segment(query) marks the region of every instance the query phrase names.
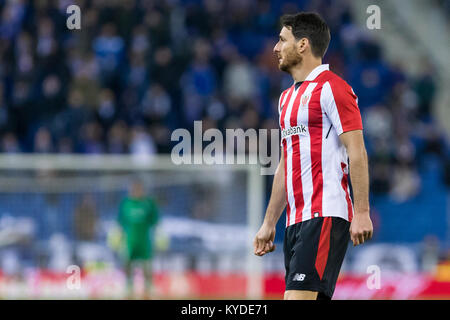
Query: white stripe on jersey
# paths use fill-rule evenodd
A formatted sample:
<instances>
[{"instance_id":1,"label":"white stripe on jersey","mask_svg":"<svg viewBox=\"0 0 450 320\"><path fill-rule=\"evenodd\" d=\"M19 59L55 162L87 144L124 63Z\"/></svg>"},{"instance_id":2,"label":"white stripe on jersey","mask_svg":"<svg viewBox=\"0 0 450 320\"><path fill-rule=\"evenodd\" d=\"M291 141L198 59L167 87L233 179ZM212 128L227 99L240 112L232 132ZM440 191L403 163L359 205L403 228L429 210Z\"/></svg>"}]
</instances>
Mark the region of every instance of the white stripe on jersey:
<instances>
[{"instance_id":1,"label":"white stripe on jersey","mask_svg":"<svg viewBox=\"0 0 450 320\"><path fill-rule=\"evenodd\" d=\"M323 105L324 106L329 110L337 110L334 112L328 112L325 110L322 111L326 112L331 121L335 126L335 129L337 132L338 137L343 131L342 125L336 105L334 97L329 82L325 82L323 85L321 93L320 102L323 109ZM328 104L332 104L328 106L326 106Z\"/></svg>"}]
</instances>

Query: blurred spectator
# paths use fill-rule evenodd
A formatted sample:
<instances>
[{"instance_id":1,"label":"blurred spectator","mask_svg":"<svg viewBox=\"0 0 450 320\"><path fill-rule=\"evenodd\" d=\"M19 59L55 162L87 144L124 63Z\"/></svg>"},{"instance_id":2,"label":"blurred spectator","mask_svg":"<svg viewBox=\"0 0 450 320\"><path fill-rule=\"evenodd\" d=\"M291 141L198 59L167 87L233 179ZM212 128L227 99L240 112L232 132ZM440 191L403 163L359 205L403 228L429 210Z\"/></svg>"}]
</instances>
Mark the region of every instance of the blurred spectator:
<instances>
[{"instance_id":1,"label":"blurred spectator","mask_svg":"<svg viewBox=\"0 0 450 320\"><path fill-rule=\"evenodd\" d=\"M11 132L6 132L2 138L1 152L6 153L17 153L21 151L21 149L19 145L18 140L15 134Z\"/></svg>"},{"instance_id":2,"label":"blurred spectator","mask_svg":"<svg viewBox=\"0 0 450 320\"><path fill-rule=\"evenodd\" d=\"M36 153L50 153L54 151L53 148L53 144L51 135L50 131L46 128L44 127L40 127L42 128L39 128L35 135L34 142L34 150L32 150Z\"/></svg>"},{"instance_id":3,"label":"blurred spectator","mask_svg":"<svg viewBox=\"0 0 450 320\"><path fill-rule=\"evenodd\" d=\"M111 23L107 23L101 27L99 36L94 39L93 44L93 48L100 66L100 75L103 86L115 86L118 75L119 68L123 58L125 44L122 38L117 33L117 26Z\"/></svg>"},{"instance_id":4,"label":"blurred spectator","mask_svg":"<svg viewBox=\"0 0 450 320\"><path fill-rule=\"evenodd\" d=\"M48 249L49 253L49 259L47 268L53 271L62 272L66 272L68 266L72 265L72 252L70 244L67 238L64 234L60 233L55 233L50 237Z\"/></svg>"},{"instance_id":5,"label":"blurred spectator","mask_svg":"<svg viewBox=\"0 0 450 320\"><path fill-rule=\"evenodd\" d=\"M35 63L32 55L33 51L33 39L30 33L26 32L27 31L22 31L18 37L15 48L15 56L17 63L15 73L16 71L17 76L21 76L25 77L31 75L35 67Z\"/></svg>"},{"instance_id":6,"label":"blurred spectator","mask_svg":"<svg viewBox=\"0 0 450 320\"><path fill-rule=\"evenodd\" d=\"M236 54L231 57L228 65L225 70L224 79L224 94L232 98L243 100L249 100L253 98L256 90L255 86L256 82L255 74L251 66L245 58Z\"/></svg>"},{"instance_id":7,"label":"blurred spectator","mask_svg":"<svg viewBox=\"0 0 450 320\"><path fill-rule=\"evenodd\" d=\"M99 96L99 104L96 110L97 116L104 130L108 130L111 125L116 118L117 110L115 96L112 90L108 89L102 89Z\"/></svg>"},{"instance_id":8,"label":"blurred spectator","mask_svg":"<svg viewBox=\"0 0 450 320\"><path fill-rule=\"evenodd\" d=\"M57 152L63 154L69 154L74 153L75 149L73 140L69 137L62 137L58 139Z\"/></svg>"},{"instance_id":9,"label":"blurred spectator","mask_svg":"<svg viewBox=\"0 0 450 320\"><path fill-rule=\"evenodd\" d=\"M128 152L127 145L128 147L128 128L125 122L119 121L113 124L107 135L108 139L107 144L107 152L114 154L123 154Z\"/></svg>"},{"instance_id":10,"label":"blurred spectator","mask_svg":"<svg viewBox=\"0 0 450 320\"><path fill-rule=\"evenodd\" d=\"M436 86L435 82L433 78L434 71L429 61L425 60L422 74L415 84L415 89L417 94L418 100L418 115L421 120L426 121L430 121L430 117L432 113L432 107L436 90Z\"/></svg>"},{"instance_id":11,"label":"blurred spectator","mask_svg":"<svg viewBox=\"0 0 450 320\"><path fill-rule=\"evenodd\" d=\"M60 210L61 200L61 194L55 193L46 193L40 201L44 201L43 212L38 213L42 215L42 219L38 219L39 224L39 233L41 238L48 240L54 236L59 235L57 234L63 235L66 239L66 216ZM50 177L48 172L42 171L40 179L41 179L41 183L45 183L45 180Z\"/></svg>"},{"instance_id":12,"label":"blurred spectator","mask_svg":"<svg viewBox=\"0 0 450 320\"><path fill-rule=\"evenodd\" d=\"M206 105L209 97L213 95L216 89L217 84L216 79L216 75L213 66L210 62L210 45L205 39L197 39L194 45L194 59L188 67L181 80L181 84L184 96L185 112L185 116L188 123L200 119Z\"/></svg>"},{"instance_id":13,"label":"blurred spectator","mask_svg":"<svg viewBox=\"0 0 450 320\"><path fill-rule=\"evenodd\" d=\"M43 59L48 57L53 54L55 54L58 45L55 38L54 27L53 21L49 17L44 17L38 21L38 26L36 48L36 52L39 58Z\"/></svg>"},{"instance_id":14,"label":"blurred spectator","mask_svg":"<svg viewBox=\"0 0 450 320\"><path fill-rule=\"evenodd\" d=\"M21 23L25 15L26 7L27 5L25 1L7 1L4 6L0 16L1 17L0 22L0 37L5 40L12 39L20 31Z\"/></svg>"},{"instance_id":15,"label":"blurred spectator","mask_svg":"<svg viewBox=\"0 0 450 320\"><path fill-rule=\"evenodd\" d=\"M408 140L405 139L398 142L398 148L394 154L395 160L395 166L392 184L393 184L392 194L395 199L400 202L405 201L414 196L417 195L420 190L420 179L415 166L415 149L412 143Z\"/></svg>"},{"instance_id":16,"label":"blurred spectator","mask_svg":"<svg viewBox=\"0 0 450 320\"><path fill-rule=\"evenodd\" d=\"M131 129L130 153L134 155L151 155L156 153L156 147L153 139L146 131L144 127L140 126L136 126Z\"/></svg>"},{"instance_id":17,"label":"blurred spectator","mask_svg":"<svg viewBox=\"0 0 450 320\"><path fill-rule=\"evenodd\" d=\"M89 109L86 107L82 93L80 90L74 88L70 91L69 95L67 108L63 110L55 116L53 126L55 133L59 136L66 137L70 137L72 141L78 141L79 135L80 130L85 123L93 117Z\"/></svg>"},{"instance_id":18,"label":"blurred spectator","mask_svg":"<svg viewBox=\"0 0 450 320\"><path fill-rule=\"evenodd\" d=\"M84 153L88 153L92 154L99 153L103 153L105 150L104 145L102 141L103 137L102 136L102 128L98 122L92 121L83 125L81 131L81 135L80 150Z\"/></svg>"},{"instance_id":19,"label":"blurred spectator","mask_svg":"<svg viewBox=\"0 0 450 320\"><path fill-rule=\"evenodd\" d=\"M73 216L74 218L73 222L75 237L76 240L81 241L86 241L88 242L95 241L97 236L97 224L98 216L94 200L92 196L88 194L83 195L82 199L79 205L75 209Z\"/></svg>"},{"instance_id":20,"label":"blurred spectator","mask_svg":"<svg viewBox=\"0 0 450 320\"><path fill-rule=\"evenodd\" d=\"M54 74L50 74L44 78L42 83L40 99L40 109L32 110L33 118L36 119L45 121L51 118L52 115L62 110L63 109L65 100L62 86L62 81L58 75Z\"/></svg>"},{"instance_id":21,"label":"blurred spectator","mask_svg":"<svg viewBox=\"0 0 450 320\"><path fill-rule=\"evenodd\" d=\"M151 123L158 122L165 122L164 120L170 112L172 108L172 100L163 87L157 84L155 84L149 87L144 96L141 103L141 110L143 117ZM168 123L165 124L168 125Z\"/></svg>"}]
</instances>

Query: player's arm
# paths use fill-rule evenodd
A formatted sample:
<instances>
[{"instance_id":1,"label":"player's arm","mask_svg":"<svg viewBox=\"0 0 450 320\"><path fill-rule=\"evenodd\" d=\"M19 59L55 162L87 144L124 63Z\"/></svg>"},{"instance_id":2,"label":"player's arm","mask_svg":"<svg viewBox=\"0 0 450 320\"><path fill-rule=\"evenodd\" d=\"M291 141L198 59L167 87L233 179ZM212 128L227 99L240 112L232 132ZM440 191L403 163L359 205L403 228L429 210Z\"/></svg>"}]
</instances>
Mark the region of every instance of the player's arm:
<instances>
[{"instance_id":1,"label":"player's arm","mask_svg":"<svg viewBox=\"0 0 450 320\"><path fill-rule=\"evenodd\" d=\"M276 225L286 205L285 183L284 156L282 151L281 153L281 158L274 176L271 195L262 226L256 235L254 241L254 253L259 256L261 256L267 253L275 250L275 246L273 243L275 237Z\"/></svg>"},{"instance_id":2,"label":"player's arm","mask_svg":"<svg viewBox=\"0 0 450 320\"><path fill-rule=\"evenodd\" d=\"M373 229L369 214L369 181L367 153L364 145L362 120L357 97L350 86L343 80L335 79L324 84L321 93L321 104L347 151L349 158L349 168L354 198L355 214L351 223L350 230L350 235L354 245L361 244L372 237Z\"/></svg>"},{"instance_id":3,"label":"player's arm","mask_svg":"<svg viewBox=\"0 0 450 320\"><path fill-rule=\"evenodd\" d=\"M369 183L368 162L368 158L364 143L362 130L356 130L352 131L346 132L339 136L341 141L346 148L349 159L349 168L354 200L354 205L355 213L350 228L350 236L355 246L363 243L371 238L373 234L373 226L370 218L369 195Z\"/></svg>"}]
</instances>

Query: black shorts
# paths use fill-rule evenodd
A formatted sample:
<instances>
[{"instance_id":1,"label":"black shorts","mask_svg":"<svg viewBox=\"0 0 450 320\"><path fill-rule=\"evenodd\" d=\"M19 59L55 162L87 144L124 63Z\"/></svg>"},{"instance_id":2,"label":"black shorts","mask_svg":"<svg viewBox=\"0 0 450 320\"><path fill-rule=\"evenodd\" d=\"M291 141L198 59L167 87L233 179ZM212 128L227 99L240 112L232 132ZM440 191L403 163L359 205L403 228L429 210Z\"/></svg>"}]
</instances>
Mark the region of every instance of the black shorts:
<instances>
[{"instance_id":1,"label":"black shorts","mask_svg":"<svg viewBox=\"0 0 450 320\"><path fill-rule=\"evenodd\" d=\"M349 231L350 223L342 218L336 217L318 217L286 227L284 241L284 250L286 274L285 276L286 290L305 290L319 292L318 299L331 299L350 239Z\"/></svg>"}]
</instances>

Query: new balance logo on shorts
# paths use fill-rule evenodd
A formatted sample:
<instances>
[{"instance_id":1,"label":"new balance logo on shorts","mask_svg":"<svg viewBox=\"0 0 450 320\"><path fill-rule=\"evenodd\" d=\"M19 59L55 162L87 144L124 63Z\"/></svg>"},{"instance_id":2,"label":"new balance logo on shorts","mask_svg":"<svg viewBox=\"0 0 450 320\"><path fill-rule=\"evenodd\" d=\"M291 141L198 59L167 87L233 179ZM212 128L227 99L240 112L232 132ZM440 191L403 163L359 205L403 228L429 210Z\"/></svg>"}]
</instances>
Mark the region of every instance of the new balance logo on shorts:
<instances>
[{"instance_id":1,"label":"new balance logo on shorts","mask_svg":"<svg viewBox=\"0 0 450 320\"><path fill-rule=\"evenodd\" d=\"M293 281L303 281L305 278L305 274L302 274L296 273L293 278Z\"/></svg>"}]
</instances>

